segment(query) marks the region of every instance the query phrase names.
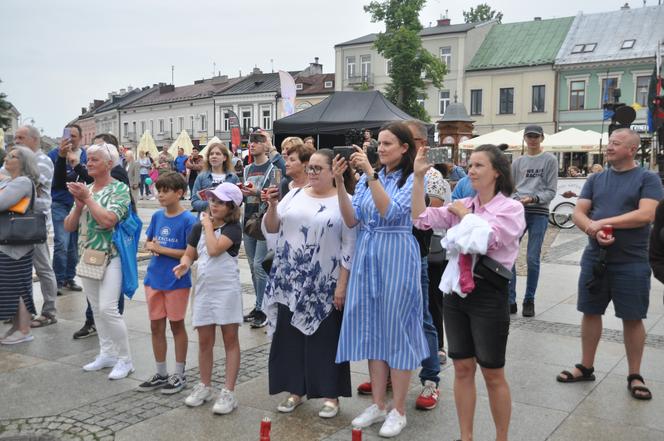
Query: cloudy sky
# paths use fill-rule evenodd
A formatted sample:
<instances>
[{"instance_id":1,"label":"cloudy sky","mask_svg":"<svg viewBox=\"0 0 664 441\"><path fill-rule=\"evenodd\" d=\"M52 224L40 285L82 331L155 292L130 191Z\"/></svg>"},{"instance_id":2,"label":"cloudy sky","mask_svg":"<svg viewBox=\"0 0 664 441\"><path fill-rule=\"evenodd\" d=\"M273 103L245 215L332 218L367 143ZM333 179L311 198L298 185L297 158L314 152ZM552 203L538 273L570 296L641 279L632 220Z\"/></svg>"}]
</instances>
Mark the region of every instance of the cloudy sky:
<instances>
[{"instance_id":1,"label":"cloudy sky","mask_svg":"<svg viewBox=\"0 0 664 441\"><path fill-rule=\"evenodd\" d=\"M373 23L361 7L370 0L239 0L112 0L1 0L3 21L0 25L0 39L3 43L0 58L0 89L27 119L33 119L46 135L59 136L64 124L75 117L94 99L105 98L109 92L132 86L137 87L171 81L171 65L175 65L175 85L184 85L212 74L214 63L217 71L233 76L247 73L256 65L266 73L272 69L301 70L318 56L326 72L334 72L334 45L382 29L380 24ZM503 22L525 21L537 16L549 18L577 15L581 3L577 0L559 0L551 2L524 2L520 0L491 0L490 5L504 14ZM424 27L447 12L453 24L463 22L462 12L484 0L463 0L452 2L429 0L420 14ZM625 0L583 0L583 12L590 13L619 8ZM635 8L644 4L641 0L631 4ZM657 4L657 0L647 0L648 5Z\"/></svg>"}]
</instances>

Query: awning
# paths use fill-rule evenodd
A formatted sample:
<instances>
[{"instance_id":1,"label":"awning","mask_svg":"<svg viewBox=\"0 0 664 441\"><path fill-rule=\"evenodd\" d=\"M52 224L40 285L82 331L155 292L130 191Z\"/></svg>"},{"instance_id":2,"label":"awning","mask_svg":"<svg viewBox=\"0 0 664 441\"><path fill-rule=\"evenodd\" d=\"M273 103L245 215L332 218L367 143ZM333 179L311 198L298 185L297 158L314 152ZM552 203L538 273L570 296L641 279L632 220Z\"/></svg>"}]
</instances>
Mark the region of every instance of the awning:
<instances>
[{"instance_id":1,"label":"awning","mask_svg":"<svg viewBox=\"0 0 664 441\"><path fill-rule=\"evenodd\" d=\"M137 152L146 152L150 153L151 157L156 160L158 158L159 152L156 146L155 142L150 133L150 131L145 131L141 138L137 147Z\"/></svg>"},{"instance_id":2,"label":"awning","mask_svg":"<svg viewBox=\"0 0 664 441\"><path fill-rule=\"evenodd\" d=\"M191 155L192 150L193 148L193 144L186 130L182 130L181 132L168 150L168 152L174 157L176 157L178 153L178 148L183 148L186 155Z\"/></svg>"}]
</instances>

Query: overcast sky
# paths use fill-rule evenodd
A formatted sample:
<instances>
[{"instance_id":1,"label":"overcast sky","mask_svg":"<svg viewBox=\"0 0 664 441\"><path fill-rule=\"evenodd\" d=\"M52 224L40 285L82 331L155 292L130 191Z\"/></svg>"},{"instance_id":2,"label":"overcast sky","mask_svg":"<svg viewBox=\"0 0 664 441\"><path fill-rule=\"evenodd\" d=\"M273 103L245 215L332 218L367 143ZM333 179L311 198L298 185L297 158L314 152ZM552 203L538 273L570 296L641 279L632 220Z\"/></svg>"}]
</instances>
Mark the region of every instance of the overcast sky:
<instances>
[{"instance_id":1,"label":"overcast sky","mask_svg":"<svg viewBox=\"0 0 664 441\"><path fill-rule=\"evenodd\" d=\"M369 0L238 0L112 0L0 0L3 20L0 26L0 39L3 43L0 58L0 88L26 119L31 118L49 136L60 136L63 125L77 116L94 99L105 99L108 93L131 85L137 87L171 81L171 65L175 65L175 86L190 84L197 79L211 77L215 62L217 71L232 76L248 73L256 65L266 73L273 69L301 70L318 56L326 72L334 72L334 45L382 29L380 24L372 23L362 8ZM537 16L549 18L577 15L582 2L585 14L620 8L625 0L560 0L549 2L525 2L521 0L493 0L488 3L504 14L503 22L525 21ZM452 2L429 0L420 15L424 27L435 21L451 7L448 12L453 24L464 22L462 13L483 0L463 0ZM643 4L642 0L631 4L636 8ZM647 0L648 5L657 4L657 0Z\"/></svg>"}]
</instances>

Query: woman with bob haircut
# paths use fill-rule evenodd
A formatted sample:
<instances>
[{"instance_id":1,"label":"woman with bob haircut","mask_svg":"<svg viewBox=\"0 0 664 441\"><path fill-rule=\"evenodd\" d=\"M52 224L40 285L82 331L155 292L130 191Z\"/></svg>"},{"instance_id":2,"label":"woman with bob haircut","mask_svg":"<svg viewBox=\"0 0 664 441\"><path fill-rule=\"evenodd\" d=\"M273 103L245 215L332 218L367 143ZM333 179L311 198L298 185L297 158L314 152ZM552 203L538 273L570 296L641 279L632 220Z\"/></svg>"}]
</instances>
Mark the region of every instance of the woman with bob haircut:
<instances>
[{"instance_id":1,"label":"woman with bob haircut","mask_svg":"<svg viewBox=\"0 0 664 441\"><path fill-rule=\"evenodd\" d=\"M448 341L448 355L453 361L455 373L454 389L456 405L462 440L473 440L473 423L476 400L475 372L478 363L485 379L492 414L496 429L496 441L507 441L511 412L510 390L504 374L505 354L510 322L508 294L508 286L511 274L508 268L512 268L519 250L519 240L525 229L525 222L522 204L511 198L513 187L509 160L495 145L481 145L471 153L468 175L476 195L442 207L425 207L424 176L431 165L427 160L428 147L420 148L415 160L412 199L412 217L415 227L422 229L448 229L442 244L449 256L449 262L443 274L439 288L444 293L443 304L444 326Z\"/></svg>"}]
</instances>

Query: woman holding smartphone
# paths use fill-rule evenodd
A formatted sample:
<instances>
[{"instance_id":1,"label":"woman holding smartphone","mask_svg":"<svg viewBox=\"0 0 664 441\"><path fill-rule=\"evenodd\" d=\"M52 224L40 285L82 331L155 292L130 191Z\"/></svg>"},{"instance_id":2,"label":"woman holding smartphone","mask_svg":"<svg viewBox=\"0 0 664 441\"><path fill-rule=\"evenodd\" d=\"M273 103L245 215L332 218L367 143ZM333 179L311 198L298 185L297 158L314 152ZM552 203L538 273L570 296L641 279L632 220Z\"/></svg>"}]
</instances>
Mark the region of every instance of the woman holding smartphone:
<instances>
[{"instance_id":1,"label":"woman holding smartphone","mask_svg":"<svg viewBox=\"0 0 664 441\"><path fill-rule=\"evenodd\" d=\"M410 213L413 162L415 155L415 144L409 128L403 122L394 122L382 127L378 137L378 152L381 168L377 173L372 167L365 153L358 146L350 159L355 168L364 171L351 202L344 186L343 175L349 164L338 155L333 165L340 209L346 226L350 228L358 226L358 236L348 285L346 306L336 359L337 363L369 359L373 404L351 422L354 427L368 427L377 422L385 421L378 434L385 437L397 436L406 425L405 400L410 384L411 373L430 353L423 331L422 310L423 306L420 281L421 263L419 247L413 234ZM391 376L393 391L393 409L388 413L386 395L388 372Z\"/></svg>"}]
</instances>

